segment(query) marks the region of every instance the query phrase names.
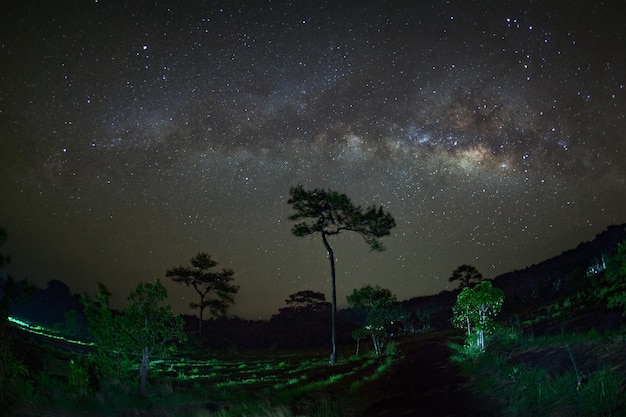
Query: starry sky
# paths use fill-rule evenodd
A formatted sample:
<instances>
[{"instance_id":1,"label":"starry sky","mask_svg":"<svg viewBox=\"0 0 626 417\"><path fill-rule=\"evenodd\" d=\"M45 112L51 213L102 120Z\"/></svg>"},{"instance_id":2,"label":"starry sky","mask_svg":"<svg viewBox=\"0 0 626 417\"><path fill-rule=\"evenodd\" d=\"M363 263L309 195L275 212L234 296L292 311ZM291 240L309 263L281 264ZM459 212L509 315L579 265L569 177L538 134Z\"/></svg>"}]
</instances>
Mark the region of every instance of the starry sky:
<instances>
[{"instance_id":1,"label":"starry sky","mask_svg":"<svg viewBox=\"0 0 626 417\"><path fill-rule=\"evenodd\" d=\"M388 287L400 300L453 288L448 279L455 267L468 262L489 278L542 261L595 236L612 224L626 223L626 8L621 1L374 1L90 1L7 1L0 17L0 224L9 234L3 251L13 256L8 272L44 288L50 279L64 280L74 293L95 292L97 282L104 282L113 293L113 306L124 306L126 293L139 282L162 278L176 312L192 313L187 304L197 299L194 290L166 280L166 269L188 263L198 252L208 252L223 268L233 268L240 290L229 312L247 319L268 318L284 305L288 295L307 288L330 295L328 259L319 236L298 238L291 235L289 187L299 184L346 193L356 205L381 205L396 218L397 227L384 239L386 252L371 252L359 236L344 234L331 239L337 258L339 307L345 307L345 295L366 284Z\"/></svg>"}]
</instances>

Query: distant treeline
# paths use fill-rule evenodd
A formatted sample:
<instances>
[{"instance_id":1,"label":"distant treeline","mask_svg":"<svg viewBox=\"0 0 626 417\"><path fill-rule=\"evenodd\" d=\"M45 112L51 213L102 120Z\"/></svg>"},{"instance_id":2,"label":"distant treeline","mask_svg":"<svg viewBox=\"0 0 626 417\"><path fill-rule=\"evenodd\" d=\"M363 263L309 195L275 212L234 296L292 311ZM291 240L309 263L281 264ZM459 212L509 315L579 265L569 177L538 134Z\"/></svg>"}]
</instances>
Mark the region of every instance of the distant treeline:
<instances>
[{"instance_id":1,"label":"distant treeline","mask_svg":"<svg viewBox=\"0 0 626 417\"><path fill-rule=\"evenodd\" d=\"M542 306L574 293L587 286L603 272L606 260L614 254L618 243L626 240L626 224L609 226L592 241L579 244L576 248L535 265L500 275L493 279L493 285L503 290L506 296L501 316ZM330 343L330 316L327 311L310 311L300 312L282 308L271 320L254 321L233 317L225 319L210 319L205 322L202 338L195 342L210 348L231 350L263 348L285 349L323 347ZM54 329L69 336L83 339L89 337L80 296L72 293L66 284L58 280L51 280L45 289L38 289L26 303L13 306L13 316ZM459 290L441 292L436 295L417 297L400 302L402 309L405 313L403 321L397 324L397 333L407 332L412 333L450 327L451 310ZM360 326L361 318L349 310L340 310L338 317L338 343L343 344L352 343L351 331ZM184 316L188 333L193 333L197 328L197 316Z\"/></svg>"}]
</instances>

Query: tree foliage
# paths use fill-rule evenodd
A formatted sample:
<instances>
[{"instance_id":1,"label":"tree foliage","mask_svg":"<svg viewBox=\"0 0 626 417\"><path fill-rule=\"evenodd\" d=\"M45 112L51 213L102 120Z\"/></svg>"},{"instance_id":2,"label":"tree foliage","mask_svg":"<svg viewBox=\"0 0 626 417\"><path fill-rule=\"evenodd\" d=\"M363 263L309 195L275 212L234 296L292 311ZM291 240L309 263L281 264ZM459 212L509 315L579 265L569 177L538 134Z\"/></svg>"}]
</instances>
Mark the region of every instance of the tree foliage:
<instances>
[{"instance_id":1,"label":"tree foliage","mask_svg":"<svg viewBox=\"0 0 626 417\"><path fill-rule=\"evenodd\" d=\"M478 271L476 267L467 264L463 264L454 270L450 278L449 277L449 282L459 281L459 288L464 288L473 286L479 284L483 279L483 275Z\"/></svg>"},{"instance_id":2,"label":"tree foliage","mask_svg":"<svg viewBox=\"0 0 626 417\"><path fill-rule=\"evenodd\" d=\"M183 329L182 317L173 315L169 306L163 303L167 297L167 291L158 279L153 283L140 283L128 294L129 308L115 316L109 306L110 293L103 284L99 284L98 293L94 301L85 295L83 301L90 331L95 339L98 350L94 358L99 375L102 379L118 382L126 379L133 362L139 361L139 371L140 391L144 396L147 392L147 378L150 368L150 361L155 356L164 356L175 350L175 342L183 342L187 339Z\"/></svg>"},{"instance_id":3,"label":"tree foliage","mask_svg":"<svg viewBox=\"0 0 626 417\"><path fill-rule=\"evenodd\" d=\"M310 290L303 290L290 295L288 299L285 300L287 307L279 309L280 312L297 313L311 313L328 311L330 308L330 303L326 301L325 295L323 293Z\"/></svg>"},{"instance_id":4,"label":"tree foliage","mask_svg":"<svg viewBox=\"0 0 626 417\"><path fill-rule=\"evenodd\" d=\"M387 328L399 315L398 308L395 295L392 294L390 290L375 286L367 285L358 290L355 289L347 298L347 301L356 312L365 314L365 322L364 327L372 338L372 340L377 356L381 353L388 337Z\"/></svg>"},{"instance_id":5,"label":"tree foliage","mask_svg":"<svg viewBox=\"0 0 626 417\"><path fill-rule=\"evenodd\" d=\"M301 184L290 189L290 197L288 202L295 211L288 219L298 222L291 229L292 234L298 237L302 237L315 234L320 234L324 245L327 251L331 272L331 330L332 352L330 358L330 365L335 363L337 354L336 343L336 280L335 259L333 250L329 243L328 238L345 231L354 232L360 235L372 250L379 251L385 250L379 238L389 235L391 230L395 225L395 219L388 213L384 212L382 206L372 206L366 209L356 205L345 195L334 191L321 189L305 190Z\"/></svg>"},{"instance_id":6,"label":"tree foliage","mask_svg":"<svg viewBox=\"0 0 626 417\"><path fill-rule=\"evenodd\" d=\"M230 283L233 279L234 271L230 269L225 268L220 271L210 271L219 264L212 259L210 255L201 251L190 261L191 266L185 267L181 266L172 268L166 272L166 277L171 278L175 282L193 287L201 299L199 303L190 303L190 308L199 310L199 333L202 333L203 311L208 308L210 313L214 316L222 316L226 314L229 305L234 304L234 295L238 292L239 287Z\"/></svg>"},{"instance_id":7,"label":"tree foliage","mask_svg":"<svg viewBox=\"0 0 626 417\"><path fill-rule=\"evenodd\" d=\"M126 378L125 374L130 364L124 342L121 324L114 314L109 305L111 294L104 284L98 282L98 290L94 300L84 293L81 299L88 324L88 329L96 344L96 351L92 358L95 365L96 376L99 381L107 381L119 383Z\"/></svg>"},{"instance_id":8,"label":"tree foliage","mask_svg":"<svg viewBox=\"0 0 626 417\"><path fill-rule=\"evenodd\" d=\"M175 350L174 341L183 342L187 339L183 329L183 321L181 317L173 315L169 305L163 303L167 297L167 291L158 279L153 283L139 283L134 290L129 293L127 297L131 304L120 317L126 350L132 357L140 358L140 392L145 395L147 391L146 385L148 373L150 369L150 361L153 356L166 354Z\"/></svg>"},{"instance_id":9,"label":"tree foliage","mask_svg":"<svg viewBox=\"0 0 626 417\"><path fill-rule=\"evenodd\" d=\"M486 346L486 336L493 330L493 318L500 312L504 299L504 292L497 287L493 287L490 281L485 280L474 287L465 287L458 296L456 303L453 307L453 316L452 321L455 327L465 329L466 335L466 346L471 349L477 349L479 353L484 351Z\"/></svg>"},{"instance_id":10,"label":"tree foliage","mask_svg":"<svg viewBox=\"0 0 626 417\"><path fill-rule=\"evenodd\" d=\"M381 251L385 249L379 239L390 234L390 230L395 226L395 220L389 213L385 213L382 206L372 206L364 210L361 206L355 206L347 196L334 191L321 189L305 190L301 184L290 189L291 197L288 202L296 212L288 218L293 221L299 221L292 228L292 233L296 236L300 237L318 233L324 236L336 235L343 231L350 231L358 233L366 242L372 250Z\"/></svg>"}]
</instances>

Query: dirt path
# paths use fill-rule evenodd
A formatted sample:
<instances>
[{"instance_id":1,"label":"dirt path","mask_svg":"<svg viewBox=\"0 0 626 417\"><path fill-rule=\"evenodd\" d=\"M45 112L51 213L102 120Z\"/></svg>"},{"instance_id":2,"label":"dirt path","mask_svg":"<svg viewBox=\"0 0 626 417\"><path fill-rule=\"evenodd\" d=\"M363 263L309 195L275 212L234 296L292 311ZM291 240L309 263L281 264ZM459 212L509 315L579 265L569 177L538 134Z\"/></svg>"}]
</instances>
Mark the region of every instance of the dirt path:
<instances>
[{"instance_id":1,"label":"dirt path","mask_svg":"<svg viewBox=\"0 0 626 417\"><path fill-rule=\"evenodd\" d=\"M461 374L459 367L449 361L450 350L445 343L453 336L449 331L418 336L404 341L398 346L403 358L391 367L385 375L363 387L362 397L364 409L358 414L363 417L400 417L404 416L443 417L461 416L466 417L488 416L486 412L474 397L469 379Z\"/></svg>"}]
</instances>

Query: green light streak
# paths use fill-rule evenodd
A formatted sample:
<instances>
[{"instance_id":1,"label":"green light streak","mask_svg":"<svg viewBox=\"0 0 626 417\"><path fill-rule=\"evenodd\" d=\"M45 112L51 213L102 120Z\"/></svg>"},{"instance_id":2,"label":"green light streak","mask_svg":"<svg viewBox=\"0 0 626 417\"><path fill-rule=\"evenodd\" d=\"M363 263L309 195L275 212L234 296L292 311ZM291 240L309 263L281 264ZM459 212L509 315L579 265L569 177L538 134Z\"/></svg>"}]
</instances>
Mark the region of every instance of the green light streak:
<instances>
[{"instance_id":1,"label":"green light streak","mask_svg":"<svg viewBox=\"0 0 626 417\"><path fill-rule=\"evenodd\" d=\"M19 327L23 330L36 335L47 337L52 339L61 340L65 342L82 346L88 346L92 347L96 345L91 342L85 342L73 339L69 339L54 333L53 331L47 328L37 325L32 325L24 321L17 319L13 317L8 317L8 321Z\"/></svg>"}]
</instances>

